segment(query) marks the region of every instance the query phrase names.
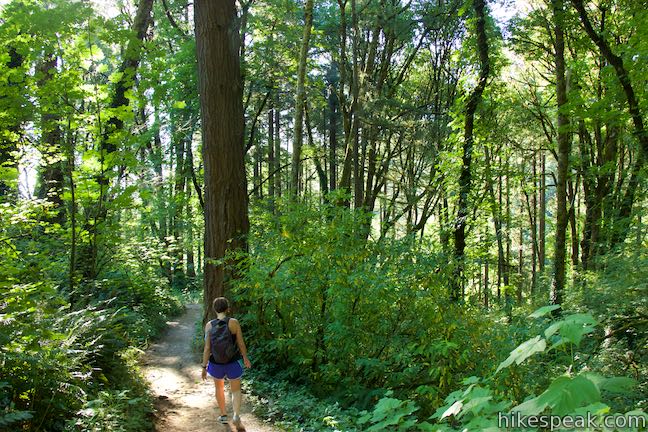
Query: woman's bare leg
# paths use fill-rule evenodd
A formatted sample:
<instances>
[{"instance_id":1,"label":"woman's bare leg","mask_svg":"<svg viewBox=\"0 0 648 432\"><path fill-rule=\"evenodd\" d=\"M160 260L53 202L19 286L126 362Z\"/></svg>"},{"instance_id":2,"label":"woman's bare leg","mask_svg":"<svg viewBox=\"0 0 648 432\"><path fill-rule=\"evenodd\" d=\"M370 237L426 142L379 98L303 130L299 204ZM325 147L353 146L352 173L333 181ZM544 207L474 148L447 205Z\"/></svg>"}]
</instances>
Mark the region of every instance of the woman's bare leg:
<instances>
[{"instance_id":1,"label":"woman's bare leg","mask_svg":"<svg viewBox=\"0 0 648 432\"><path fill-rule=\"evenodd\" d=\"M241 392L241 382L240 378L238 379L230 380L230 389L232 396L233 418L237 419L240 415L241 397L242 399Z\"/></svg>"},{"instance_id":2,"label":"woman's bare leg","mask_svg":"<svg viewBox=\"0 0 648 432\"><path fill-rule=\"evenodd\" d=\"M224 389L224 379L214 379L215 387L215 394L218 405L221 415L227 415L226 407ZM240 386L240 380L239 382L239 388Z\"/></svg>"}]
</instances>

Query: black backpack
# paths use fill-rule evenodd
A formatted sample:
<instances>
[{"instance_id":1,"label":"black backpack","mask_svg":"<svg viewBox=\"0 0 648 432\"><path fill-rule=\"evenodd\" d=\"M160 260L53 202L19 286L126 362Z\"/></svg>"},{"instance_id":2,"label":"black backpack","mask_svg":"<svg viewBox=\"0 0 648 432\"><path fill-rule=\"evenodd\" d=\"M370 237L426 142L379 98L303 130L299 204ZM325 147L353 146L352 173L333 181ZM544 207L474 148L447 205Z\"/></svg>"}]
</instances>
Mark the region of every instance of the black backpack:
<instances>
[{"instance_id":1,"label":"black backpack","mask_svg":"<svg viewBox=\"0 0 648 432\"><path fill-rule=\"evenodd\" d=\"M223 320L212 320L212 327L210 331L211 353L215 363L220 364L226 364L238 359L239 349L235 342L232 334L229 329L228 323L230 318L228 317Z\"/></svg>"}]
</instances>

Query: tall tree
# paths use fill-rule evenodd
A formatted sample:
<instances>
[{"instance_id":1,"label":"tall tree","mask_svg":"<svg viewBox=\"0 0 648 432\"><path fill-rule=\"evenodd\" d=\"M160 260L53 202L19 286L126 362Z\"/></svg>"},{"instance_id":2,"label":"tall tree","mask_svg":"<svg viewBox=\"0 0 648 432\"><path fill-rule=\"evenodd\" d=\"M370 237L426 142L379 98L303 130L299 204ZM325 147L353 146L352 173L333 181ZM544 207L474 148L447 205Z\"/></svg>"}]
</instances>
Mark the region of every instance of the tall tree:
<instances>
[{"instance_id":1,"label":"tall tree","mask_svg":"<svg viewBox=\"0 0 648 432\"><path fill-rule=\"evenodd\" d=\"M247 249L247 235L249 230L247 189L244 153L244 115L242 99L242 83L240 67L240 45L239 24L234 0L196 0L194 8L196 47L198 66L198 83L200 99L205 184L204 191L204 211L205 217L204 250L205 257L204 286L205 320L214 316L211 306L213 299L226 293L231 279L237 276L234 262L223 263L228 252L243 251Z\"/></svg>"},{"instance_id":2,"label":"tall tree","mask_svg":"<svg viewBox=\"0 0 648 432\"><path fill-rule=\"evenodd\" d=\"M556 217L553 278L551 294L551 304L562 304L566 277L566 231L568 219L567 208L567 178L569 171L569 159L571 143L570 141L569 122L565 109L567 102L567 85L565 73L565 67L564 9L563 0L551 0L555 40L554 55L555 66L556 96L558 112L557 117L557 147L558 163L556 187Z\"/></svg>"},{"instance_id":3,"label":"tall tree","mask_svg":"<svg viewBox=\"0 0 648 432\"><path fill-rule=\"evenodd\" d=\"M303 141L304 110L306 97L305 90L306 70L313 18L313 0L305 0L304 7L304 27L300 52L297 82L297 88L295 104L295 111L294 128L291 177L291 189L293 196L297 196L299 192L301 174L301 157Z\"/></svg>"},{"instance_id":4,"label":"tall tree","mask_svg":"<svg viewBox=\"0 0 648 432\"><path fill-rule=\"evenodd\" d=\"M490 64L488 54L489 47L486 31L486 17L484 0L473 0L472 4L476 19L475 28L480 65L479 76L477 84L468 97L465 112L464 132L462 154L462 163L459 181L459 196L456 222L454 232L454 250L455 262L454 278L451 288L450 297L452 301L460 301L464 279L464 257L466 242L466 229L469 210L469 195L472 185L472 157L474 142L474 126L475 114L485 88L490 71Z\"/></svg>"}]
</instances>

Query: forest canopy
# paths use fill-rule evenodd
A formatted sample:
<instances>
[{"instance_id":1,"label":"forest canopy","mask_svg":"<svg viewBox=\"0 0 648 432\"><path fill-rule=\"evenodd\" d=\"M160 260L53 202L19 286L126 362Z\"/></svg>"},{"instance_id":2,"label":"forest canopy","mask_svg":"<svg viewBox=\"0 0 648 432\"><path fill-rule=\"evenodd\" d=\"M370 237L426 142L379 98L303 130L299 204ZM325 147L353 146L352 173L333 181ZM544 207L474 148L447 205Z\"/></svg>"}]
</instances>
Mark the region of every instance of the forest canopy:
<instances>
[{"instance_id":1,"label":"forest canopy","mask_svg":"<svg viewBox=\"0 0 648 432\"><path fill-rule=\"evenodd\" d=\"M0 0L0 430L152 430L153 400L138 368L141 353L186 303L202 303L204 320L213 318L212 299L224 295L232 299L246 335L255 368L249 386L258 397L258 414L286 430L357 431L498 430L499 414L615 415L644 420L647 401L648 253L646 230L648 147L648 2L644 0L236 0Z\"/></svg>"}]
</instances>

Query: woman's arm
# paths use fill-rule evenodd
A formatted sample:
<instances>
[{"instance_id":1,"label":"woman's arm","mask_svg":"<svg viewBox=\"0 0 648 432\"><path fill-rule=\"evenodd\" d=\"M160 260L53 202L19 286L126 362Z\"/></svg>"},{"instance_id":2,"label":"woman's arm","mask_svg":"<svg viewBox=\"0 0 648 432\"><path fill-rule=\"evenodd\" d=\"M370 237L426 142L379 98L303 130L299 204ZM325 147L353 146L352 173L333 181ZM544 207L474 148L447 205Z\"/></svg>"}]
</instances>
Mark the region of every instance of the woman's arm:
<instances>
[{"instance_id":1,"label":"woman's arm","mask_svg":"<svg viewBox=\"0 0 648 432\"><path fill-rule=\"evenodd\" d=\"M211 328L211 322L208 322L205 327L204 335L204 346L202 364L202 379L205 380L207 375L207 371L206 369L208 364L209 358L211 351L211 341L209 335L209 331Z\"/></svg>"},{"instance_id":2,"label":"woman's arm","mask_svg":"<svg viewBox=\"0 0 648 432\"><path fill-rule=\"evenodd\" d=\"M236 341L243 359L246 368L250 368L251 364L247 355L247 349L244 340L241 327L239 323L236 319L232 318L230 322L233 328L229 329L236 334Z\"/></svg>"}]
</instances>

